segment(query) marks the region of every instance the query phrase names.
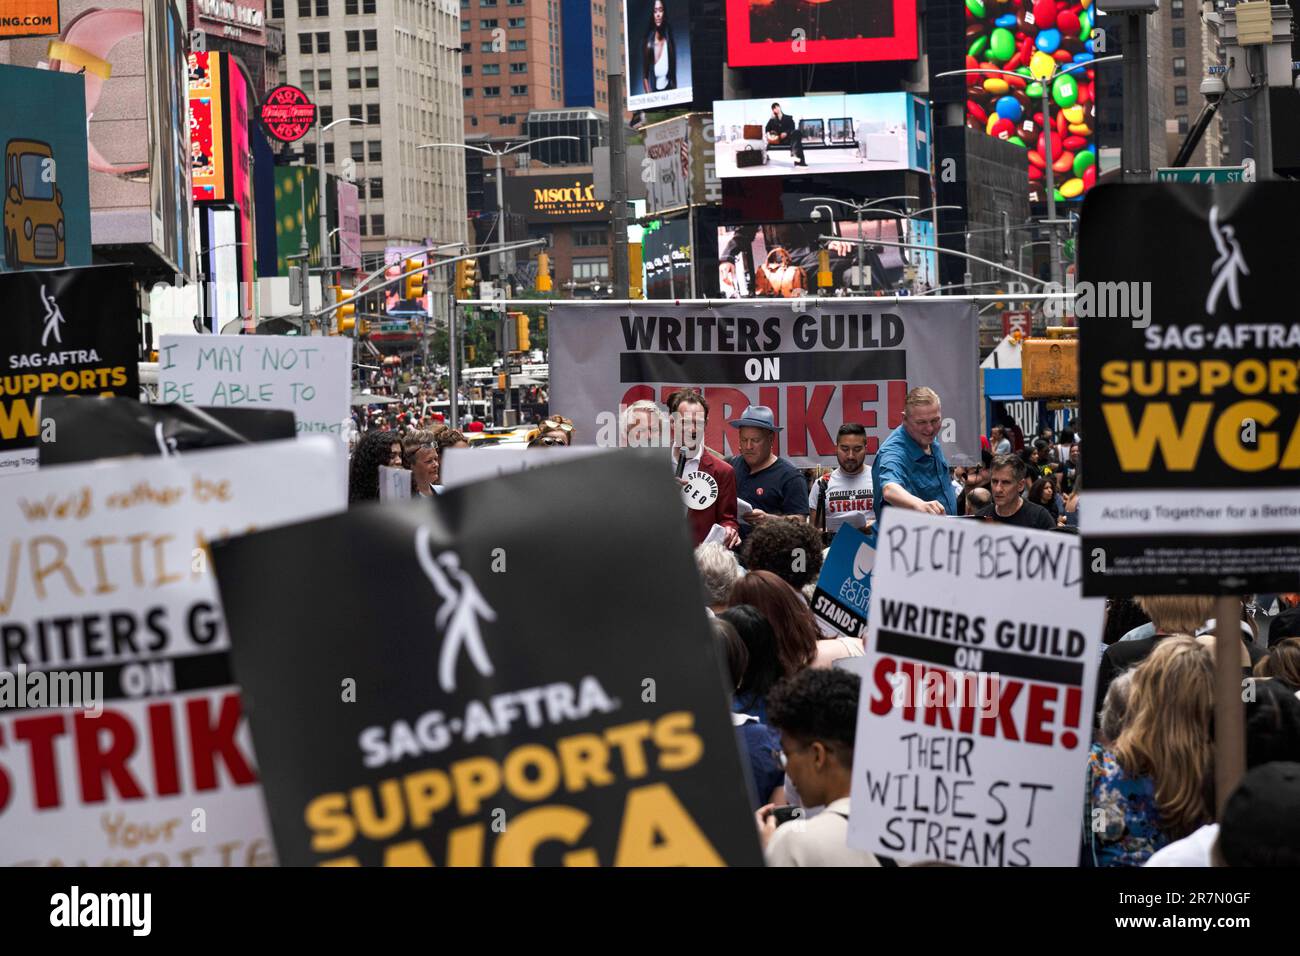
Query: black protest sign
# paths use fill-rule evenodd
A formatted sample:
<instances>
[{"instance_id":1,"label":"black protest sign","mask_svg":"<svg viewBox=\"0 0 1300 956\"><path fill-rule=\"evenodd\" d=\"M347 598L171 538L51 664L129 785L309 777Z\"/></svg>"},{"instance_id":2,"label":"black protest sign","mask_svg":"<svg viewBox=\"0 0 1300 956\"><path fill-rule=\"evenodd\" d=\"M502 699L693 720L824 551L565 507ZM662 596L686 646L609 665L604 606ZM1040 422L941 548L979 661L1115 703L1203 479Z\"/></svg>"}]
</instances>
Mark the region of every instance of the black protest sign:
<instances>
[{"instance_id":1,"label":"black protest sign","mask_svg":"<svg viewBox=\"0 0 1300 956\"><path fill-rule=\"evenodd\" d=\"M168 457L197 450L262 441L285 440L297 437L293 411L245 408L204 408L180 405L153 405L122 397L83 398L55 396L41 401L41 416L50 435L39 445L40 465L45 466L133 455Z\"/></svg>"},{"instance_id":2,"label":"black protest sign","mask_svg":"<svg viewBox=\"0 0 1300 956\"><path fill-rule=\"evenodd\" d=\"M1147 185L1098 188L1087 196L1080 221L1080 292L1088 293L1090 317L1080 318L1080 383L1084 494L1079 509L1085 556L1084 594L1235 593L1294 590L1300 582L1300 322L1291 307L1296 245L1288 230L1300 215L1300 186L1281 183L1214 185Z\"/></svg>"},{"instance_id":3,"label":"black protest sign","mask_svg":"<svg viewBox=\"0 0 1300 956\"><path fill-rule=\"evenodd\" d=\"M280 859L288 865L757 865L761 859L719 661L713 648L676 485L653 454L624 451L541 468L450 491L438 498L364 507L333 517L216 545L214 558Z\"/></svg>"},{"instance_id":4,"label":"black protest sign","mask_svg":"<svg viewBox=\"0 0 1300 956\"><path fill-rule=\"evenodd\" d=\"M138 396L139 383L138 308L129 266L103 266L0 273L0 302L5 303L6 320L0 324L0 381L0 467L20 470L36 466L36 453L22 451L37 446L41 433L36 400L46 394Z\"/></svg>"}]
</instances>

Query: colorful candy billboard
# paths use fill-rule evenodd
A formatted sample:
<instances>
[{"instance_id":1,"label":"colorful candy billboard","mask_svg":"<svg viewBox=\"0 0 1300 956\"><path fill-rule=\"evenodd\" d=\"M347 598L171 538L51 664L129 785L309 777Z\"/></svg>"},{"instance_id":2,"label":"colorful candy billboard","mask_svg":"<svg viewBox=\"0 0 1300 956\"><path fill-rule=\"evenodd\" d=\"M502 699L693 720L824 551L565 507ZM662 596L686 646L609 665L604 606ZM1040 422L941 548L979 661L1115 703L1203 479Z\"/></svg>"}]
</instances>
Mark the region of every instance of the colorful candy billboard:
<instances>
[{"instance_id":1,"label":"colorful candy billboard","mask_svg":"<svg viewBox=\"0 0 1300 956\"><path fill-rule=\"evenodd\" d=\"M1030 202L1045 202L1047 146L1044 130L1044 92L1047 96L1046 121L1051 124L1050 155L1057 201L1078 199L1096 182L1097 170L1094 69L1082 66L1094 58L1093 0L966 0L967 43L966 68L1015 73L967 73L967 125L1025 149Z\"/></svg>"}]
</instances>

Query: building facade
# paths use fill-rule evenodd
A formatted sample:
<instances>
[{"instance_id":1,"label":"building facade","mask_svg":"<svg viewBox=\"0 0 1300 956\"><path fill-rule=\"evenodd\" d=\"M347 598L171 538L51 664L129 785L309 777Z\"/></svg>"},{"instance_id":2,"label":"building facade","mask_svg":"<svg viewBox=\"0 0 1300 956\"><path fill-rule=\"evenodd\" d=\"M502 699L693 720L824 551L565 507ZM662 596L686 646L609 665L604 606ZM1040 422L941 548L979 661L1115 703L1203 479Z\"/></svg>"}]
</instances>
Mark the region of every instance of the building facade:
<instances>
[{"instance_id":1,"label":"building facade","mask_svg":"<svg viewBox=\"0 0 1300 956\"><path fill-rule=\"evenodd\" d=\"M269 0L270 21L284 29L284 81L300 87L318 105L320 127L351 117L363 123L340 123L324 134L323 153L318 158L315 133L296 144L295 155L330 172L355 179L359 189L362 252L368 257L381 255L386 247L466 242L465 168L461 150L453 148L419 149L426 143L462 143L463 125L458 0Z\"/></svg>"}]
</instances>

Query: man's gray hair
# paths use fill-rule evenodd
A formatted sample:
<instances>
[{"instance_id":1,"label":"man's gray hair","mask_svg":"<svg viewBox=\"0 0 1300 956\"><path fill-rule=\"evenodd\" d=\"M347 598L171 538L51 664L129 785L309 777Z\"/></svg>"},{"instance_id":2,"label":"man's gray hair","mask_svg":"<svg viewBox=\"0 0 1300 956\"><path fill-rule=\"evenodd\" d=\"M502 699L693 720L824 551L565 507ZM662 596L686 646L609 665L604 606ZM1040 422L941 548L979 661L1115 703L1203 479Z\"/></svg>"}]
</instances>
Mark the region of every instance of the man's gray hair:
<instances>
[{"instance_id":1,"label":"man's gray hair","mask_svg":"<svg viewBox=\"0 0 1300 956\"><path fill-rule=\"evenodd\" d=\"M1133 669L1131 667L1117 676L1109 685L1100 714L1099 727L1101 736L1107 744L1112 745L1118 738L1126 722Z\"/></svg>"},{"instance_id":2,"label":"man's gray hair","mask_svg":"<svg viewBox=\"0 0 1300 956\"><path fill-rule=\"evenodd\" d=\"M650 446L667 445L670 441L668 415L662 406L652 400L639 400L624 408L620 417L620 440L625 442L634 417L642 412L650 412L654 421L655 432L649 438Z\"/></svg>"},{"instance_id":3,"label":"man's gray hair","mask_svg":"<svg viewBox=\"0 0 1300 956\"><path fill-rule=\"evenodd\" d=\"M709 605L718 605L726 603L733 584L741 575L736 556L722 544L716 541L702 544L695 549L695 560L705 591Z\"/></svg>"}]
</instances>

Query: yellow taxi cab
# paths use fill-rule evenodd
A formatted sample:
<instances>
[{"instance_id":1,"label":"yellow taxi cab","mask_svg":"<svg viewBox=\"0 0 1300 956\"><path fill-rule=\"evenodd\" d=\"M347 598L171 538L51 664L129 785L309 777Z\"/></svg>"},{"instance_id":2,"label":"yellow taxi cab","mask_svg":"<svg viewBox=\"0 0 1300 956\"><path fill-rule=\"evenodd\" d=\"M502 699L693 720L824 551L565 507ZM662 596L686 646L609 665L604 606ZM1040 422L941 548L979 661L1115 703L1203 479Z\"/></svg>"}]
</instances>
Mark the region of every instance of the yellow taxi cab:
<instances>
[{"instance_id":1,"label":"yellow taxi cab","mask_svg":"<svg viewBox=\"0 0 1300 956\"><path fill-rule=\"evenodd\" d=\"M52 149L48 144L33 140L11 139L6 146L3 204L3 235L5 259L8 268L15 269L24 266L59 266L65 262L64 217L61 209L63 197L55 182Z\"/></svg>"}]
</instances>

